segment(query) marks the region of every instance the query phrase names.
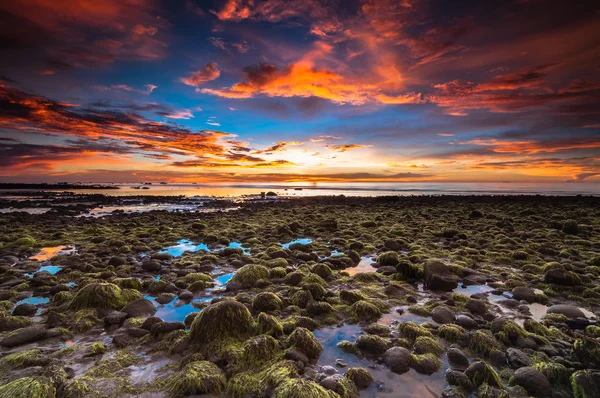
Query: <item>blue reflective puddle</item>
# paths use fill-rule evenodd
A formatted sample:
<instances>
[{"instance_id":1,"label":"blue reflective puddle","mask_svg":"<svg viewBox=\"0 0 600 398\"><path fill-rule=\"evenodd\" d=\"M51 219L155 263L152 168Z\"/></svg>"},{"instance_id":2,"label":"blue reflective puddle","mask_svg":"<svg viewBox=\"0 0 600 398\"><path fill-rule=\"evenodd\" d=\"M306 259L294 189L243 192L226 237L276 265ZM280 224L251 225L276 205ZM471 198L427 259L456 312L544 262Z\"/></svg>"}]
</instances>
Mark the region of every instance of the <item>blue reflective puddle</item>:
<instances>
[{"instance_id":1,"label":"blue reflective puddle","mask_svg":"<svg viewBox=\"0 0 600 398\"><path fill-rule=\"evenodd\" d=\"M77 285L77 283L73 282L69 282L65 284L66 286L71 288L72 287L76 287Z\"/></svg>"},{"instance_id":2,"label":"blue reflective puddle","mask_svg":"<svg viewBox=\"0 0 600 398\"><path fill-rule=\"evenodd\" d=\"M226 285L229 280L236 274L234 273L228 273L214 278L214 281L217 286L222 286Z\"/></svg>"},{"instance_id":3,"label":"blue reflective puddle","mask_svg":"<svg viewBox=\"0 0 600 398\"><path fill-rule=\"evenodd\" d=\"M251 248L244 247L242 243L237 241L235 242L231 242L228 246L228 248L238 248L242 249L244 254L249 256Z\"/></svg>"},{"instance_id":4,"label":"blue reflective puddle","mask_svg":"<svg viewBox=\"0 0 600 398\"><path fill-rule=\"evenodd\" d=\"M203 243L195 244L191 240L182 239L175 245L168 247L164 250L159 253L167 253L175 257L179 257L185 252L196 252L202 250L207 252L211 252L210 251L207 245Z\"/></svg>"},{"instance_id":5,"label":"blue reflective puddle","mask_svg":"<svg viewBox=\"0 0 600 398\"><path fill-rule=\"evenodd\" d=\"M307 245L311 243L312 243L313 240L310 238L301 238L297 239L287 243L283 243L280 245L284 248L289 249L290 246L296 243Z\"/></svg>"},{"instance_id":6,"label":"blue reflective puddle","mask_svg":"<svg viewBox=\"0 0 600 398\"><path fill-rule=\"evenodd\" d=\"M152 278L154 281L159 281L161 279L161 275L160 274Z\"/></svg>"},{"instance_id":7,"label":"blue reflective puddle","mask_svg":"<svg viewBox=\"0 0 600 398\"><path fill-rule=\"evenodd\" d=\"M44 272L50 273L48 274L53 275L55 274L63 268L61 266L47 265L48 266L43 266L38 269L39 270L33 273L28 273L24 275L30 278L31 278L36 274Z\"/></svg>"},{"instance_id":8,"label":"blue reflective puddle","mask_svg":"<svg viewBox=\"0 0 600 398\"><path fill-rule=\"evenodd\" d=\"M200 312L199 308L194 307L192 303L196 302L197 303L202 300L195 298L191 302L187 303L181 301L176 297L169 303L163 305L158 303L154 297L147 295L143 297L152 302L157 307L157 311L154 316L161 318L164 322L183 322L189 313Z\"/></svg>"},{"instance_id":9,"label":"blue reflective puddle","mask_svg":"<svg viewBox=\"0 0 600 398\"><path fill-rule=\"evenodd\" d=\"M23 304L28 304L39 305L48 303L50 300L49 298L41 297L28 297L30 298L23 299L17 302L16 305Z\"/></svg>"},{"instance_id":10,"label":"blue reflective puddle","mask_svg":"<svg viewBox=\"0 0 600 398\"><path fill-rule=\"evenodd\" d=\"M45 297L30 297L18 301L15 305L15 307L21 304L32 304L38 306L49 303L50 299ZM42 310L42 308L38 308L35 315L37 316L41 314Z\"/></svg>"},{"instance_id":11,"label":"blue reflective puddle","mask_svg":"<svg viewBox=\"0 0 600 398\"><path fill-rule=\"evenodd\" d=\"M486 293L491 291L495 289L491 287L486 285L468 285L470 286L459 285L458 287L453 290L453 292L459 293L470 296L470 295L478 293Z\"/></svg>"}]
</instances>

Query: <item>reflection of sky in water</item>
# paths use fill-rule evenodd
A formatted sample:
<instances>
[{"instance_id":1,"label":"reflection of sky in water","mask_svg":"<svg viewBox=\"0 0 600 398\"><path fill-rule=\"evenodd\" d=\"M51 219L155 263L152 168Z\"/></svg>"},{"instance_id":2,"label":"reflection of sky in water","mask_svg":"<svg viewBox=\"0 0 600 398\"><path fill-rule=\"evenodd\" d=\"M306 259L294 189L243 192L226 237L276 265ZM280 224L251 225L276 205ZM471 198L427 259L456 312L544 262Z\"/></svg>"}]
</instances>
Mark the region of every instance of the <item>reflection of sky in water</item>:
<instances>
[{"instance_id":1,"label":"reflection of sky in water","mask_svg":"<svg viewBox=\"0 0 600 398\"><path fill-rule=\"evenodd\" d=\"M41 297L28 297L30 298L23 299L19 301L15 304L15 307L21 304L32 304L37 306L40 305L47 304L50 300L49 298ZM35 315L40 315L42 311L42 308L38 308Z\"/></svg>"},{"instance_id":2,"label":"reflection of sky in water","mask_svg":"<svg viewBox=\"0 0 600 398\"><path fill-rule=\"evenodd\" d=\"M164 322L183 322L185 318L189 313L200 312L200 310L192 305L193 302L199 302L199 299L195 299L188 303L180 302L176 296L170 303L162 305L158 303L154 297L146 295L144 297L152 302L157 307L157 311L154 316L161 318Z\"/></svg>"},{"instance_id":3,"label":"reflection of sky in water","mask_svg":"<svg viewBox=\"0 0 600 398\"><path fill-rule=\"evenodd\" d=\"M74 253L74 248L62 245L61 246L47 247L42 248L40 252L29 259L41 261L47 260L57 255L66 255Z\"/></svg>"},{"instance_id":4,"label":"reflection of sky in water","mask_svg":"<svg viewBox=\"0 0 600 398\"><path fill-rule=\"evenodd\" d=\"M16 305L23 304L30 304L39 305L48 303L50 300L49 298L41 297L28 297L30 298L23 299L17 302Z\"/></svg>"},{"instance_id":5,"label":"reflection of sky in water","mask_svg":"<svg viewBox=\"0 0 600 398\"><path fill-rule=\"evenodd\" d=\"M389 313L383 315L378 321L378 323L386 325L390 325L395 322L406 322L411 321L420 324L427 322L433 322L431 317L422 316L411 313L405 307L403 313L401 314L397 312L397 308L404 308L402 307L393 307Z\"/></svg>"},{"instance_id":6,"label":"reflection of sky in water","mask_svg":"<svg viewBox=\"0 0 600 398\"><path fill-rule=\"evenodd\" d=\"M486 293L495 289L491 287L486 285L468 285L470 286L459 285L458 287L453 290L453 292L459 293L470 296L470 295L478 293Z\"/></svg>"},{"instance_id":7,"label":"reflection of sky in water","mask_svg":"<svg viewBox=\"0 0 600 398\"><path fill-rule=\"evenodd\" d=\"M313 242L311 238L300 238L298 239L297 239L287 243L283 243L280 245L284 248L289 249L290 246L296 243L307 245Z\"/></svg>"},{"instance_id":8,"label":"reflection of sky in water","mask_svg":"<svg viewBox=\"0 0 600 398\"><path fill-rule=\"evenodd\" d=\"M236 273L229 273L217 277L215 278L214 279L216 285L219 286L225 285L235 274Z\"/></svg>"},{"instance_id":9,"label":"reflection of sky in water","mask_svg":"<svg viewBox=\"0 0 600 398\"><path fill-rule=\"evenodd\" d=\"M376 272L376 268L371 265L373 262L371 258L372 257L366 256L365 257L361 257L361 260L358 265L354 267L346 268L344 271L349 273L350 275L354 275L358 273L372 272Z\"/></svg>"},{"instance_id":10,"label":"reflection of sky in water","mask_svg":"<svg viewBox=\"0 0 600 398\"><path fill-rule=\"evenodd\" d=\"M200 250L205 250L203 251L209 252L210 251L207 245L203 243L195 244L189 240L183 239L179 241L178 240L178 244L173 246L168 247L164 250L159 253L167 253L175 257L179 257L186 251L192 252L196 252Z\"/></svg>"},{"instance_id":11,"label":"reflection of sky in water","mask_svg":"<svg viewBox=\"0 0 600 398\"><path fill-rule=\"evenodd\" d=\"M159 281L161 279L161 275L160 274L152 278L154 281Z\"/></svg>"},{"instance_id":12,"label":"reflection of sky in water","mask_svg":"<svg viewBox=\"0 0 600 398\"><path fill-rule=\"evenodd\" d=\"M243 250L243 253L247 255L250 254L250 248L244 247L241 242L237 242L235 241L229 243L228 248L239 248Z\"/></svg>"},{"instance_id":13,"label":"reflection of sky in water","mask_svg":"<svg viewBox=\"0 0 600 398\"><path fill-rule=\"evenodd\" d=\"M411 397L439 397L447 384L443 375L448 366L446 357L442 357L442 368L436 373L430 376L419 374L412 369L408 372L401 375L395 374L384 367L366 359L360 359L354 355L345 353L337 347L337 343L343 340L354 342L360 333L361 328L357 325L345 325L339 328L334 327L317 330L313 333L323 346L324 350L318 362L319 365L335 366L337 358L349 366L345 368L337 368L342 375L348 367L366 367L376 381L368 389L361 391L360 396L369 398L382 397L398 398ZM382 389L377 389L379 384Z\"/></svg>"},{"instance_id":14,"label":"reflection of sky in water","mask_svg":"<svg viewBox=\"0 0 600 398\"><path fill-rule=\"evenodd\" d=\"M47 265L49 266L44 266L40 267L38 271L37 270L34 274L28 273L24 275L30 278L31 278L36 274L43 272L46 272L50 274L50 275L54 275L55 274L63 268L59 266Z\"/></svg>"},{"instance_id":15,"label":"reflection of sky in water","mask_svg":"<svg viewBox=\"0 0 600 398\"><path fill-rule=\"evenodd\" d=\"M78 285L74 282L69 282L65 284L68 287L74 287Z\"/></svg>"}]
</instances>

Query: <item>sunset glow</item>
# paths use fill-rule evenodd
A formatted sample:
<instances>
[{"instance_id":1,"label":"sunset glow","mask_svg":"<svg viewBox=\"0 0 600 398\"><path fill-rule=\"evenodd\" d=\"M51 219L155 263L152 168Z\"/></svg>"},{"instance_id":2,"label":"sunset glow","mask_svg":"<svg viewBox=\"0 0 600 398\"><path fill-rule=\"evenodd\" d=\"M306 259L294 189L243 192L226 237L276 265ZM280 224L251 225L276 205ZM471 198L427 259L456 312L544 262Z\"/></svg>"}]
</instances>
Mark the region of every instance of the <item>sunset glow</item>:
<instances>
[{"instance_id":1,"label":"sunset glow","mask_svg":"<svg viewBox=\"0 0 600 398\"><path fill-rule=\"evenodd\" d=\"M34 0L4 1L0 74L0 181L5 182L128 182L151 181L184 182L299 182L330 181L400 182L404 181L467 182L475 181L548 182L580 181L600 182L600 10L596 2L581 1L566 7L559 0L446 2L431 0L362 0L352 1L308 0L217 0L213 1L107 0L98 2Z\"/></svg>"}]
</instances>

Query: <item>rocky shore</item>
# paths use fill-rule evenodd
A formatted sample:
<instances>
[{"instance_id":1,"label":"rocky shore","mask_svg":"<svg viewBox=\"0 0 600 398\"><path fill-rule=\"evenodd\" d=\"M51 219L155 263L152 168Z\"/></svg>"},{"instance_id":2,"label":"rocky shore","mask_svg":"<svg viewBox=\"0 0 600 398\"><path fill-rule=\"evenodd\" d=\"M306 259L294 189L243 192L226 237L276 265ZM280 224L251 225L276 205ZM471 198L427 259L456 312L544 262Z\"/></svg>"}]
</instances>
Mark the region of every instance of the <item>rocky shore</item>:
<instances>
[{"instance_id":1,"label":"rocky shore","mask_svg":"<svg viewBox=\"0 0 600 398\"><path fill-rule=\"evenodd\" d=\"M600 198L524 196L502 197L474 196L391 197L369 198L321 197L297 199L202 202L190 211L115 211L93 217L81 217L95 207L121 204L126 200L153 203L185 204L188 198L139 197L130 199L80 195L76 199L60 196L34 199L35 205L53 208L38 215L18 210L33 203L9 199L11 211L0 213L0 397L177 397L181 396L309 398L396 397L521 397L588 398L600 396Z\"/></svg>"}]
</instances>

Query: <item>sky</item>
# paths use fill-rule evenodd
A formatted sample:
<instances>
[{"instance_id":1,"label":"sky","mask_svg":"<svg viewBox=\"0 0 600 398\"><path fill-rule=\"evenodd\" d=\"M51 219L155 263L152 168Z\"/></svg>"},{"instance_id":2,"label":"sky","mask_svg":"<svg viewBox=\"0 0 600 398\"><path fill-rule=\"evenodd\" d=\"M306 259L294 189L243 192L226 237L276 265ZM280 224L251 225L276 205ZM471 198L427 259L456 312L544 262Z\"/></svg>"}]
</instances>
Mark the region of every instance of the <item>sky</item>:
<instances>
[{"instance_id":1,"label":"sky","mask_svg":"<svg viewBox=\"0 0 600 398\"><path fill-rule=\"evenodd\" d=\"M600 4L596 1L512 0L464 1L409 0L190 0L172 1L150 0L12 0L0 4L0 182L130 182L153 181L180 182L423 182L600 182Z\"/></svg>"}]
</instances>

